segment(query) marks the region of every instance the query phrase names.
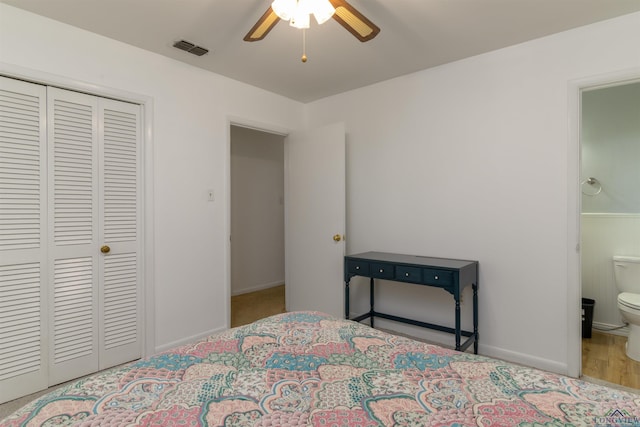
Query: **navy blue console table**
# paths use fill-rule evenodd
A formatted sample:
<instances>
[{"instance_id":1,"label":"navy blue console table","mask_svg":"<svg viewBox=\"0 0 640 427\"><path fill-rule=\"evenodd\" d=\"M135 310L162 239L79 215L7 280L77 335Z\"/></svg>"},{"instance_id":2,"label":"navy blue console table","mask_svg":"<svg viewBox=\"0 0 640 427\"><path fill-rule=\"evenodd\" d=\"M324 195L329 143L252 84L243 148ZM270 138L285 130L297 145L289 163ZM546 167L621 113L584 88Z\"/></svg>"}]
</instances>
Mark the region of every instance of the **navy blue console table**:
<instances>
[{"instance_id":1,"label":"navy blue console table","mask_svg":"<svg viewBox=\"0 0 640 427\"><path fill-rule=\"evenodd\" d=\"M352 277L359 276L370 278L370 311L351 320L360 321L369 318L373 328L375 317L382 318L455 334L455 349L459 351L465 351L473 342L475 355L478 351L478 261L427 257L379 252L367 252L345 257L344 273L345 279L345 318L349 320L349 284ZM455 328L419 321L403 317L382 313L374 310L374 279L381 279L441 288L452 294L455 301ZM473 290L473 332L461 330L460 300L461 290L470 285ZM461 335L469 338L461 344Z\"/></svg>"}]
</instances>

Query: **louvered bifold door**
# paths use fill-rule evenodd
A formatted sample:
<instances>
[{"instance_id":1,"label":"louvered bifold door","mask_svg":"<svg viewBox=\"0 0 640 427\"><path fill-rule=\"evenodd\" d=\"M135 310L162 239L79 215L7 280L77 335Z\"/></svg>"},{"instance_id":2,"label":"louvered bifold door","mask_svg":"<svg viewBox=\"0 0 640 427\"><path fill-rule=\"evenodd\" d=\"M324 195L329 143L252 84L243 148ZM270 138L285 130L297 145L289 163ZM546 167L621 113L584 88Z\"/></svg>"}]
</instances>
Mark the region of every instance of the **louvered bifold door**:
<instances>
[{"instance_id":1,"label":"louvered bifold door","mask_svg":"<svg viewBox=\"0 0 640 427\"><path fill-rule=\"evenodd\" d=\"M45 303L46 297L46 133L45 124L46 90L43 86L0 77L0 403L28 394L47 387L47 372L46 343L47 331Z\"/></svg>"},{"instance_id":2,"label":"louvered bifold door","mask_svg":"<svg viewBox=\"0 0 640 427\"><path fill-rule=\"evenodd\" d=\"M97 108L98 98L74 92L48 87L49 209L49 297L50 303L49 324L50 330L49 359L50 367L49 378L52 385L96 371L98 366L98 306L99 288L98 271L99 253L98 225L99 207L98 175Z\"/></svg>"},{"instance_id":3,"label":"louvered bifold door","mask_svg":"<svg viewBox=\"0 0 640 427\"><path fill-rule=\"evenodd\" d=\"M141 232L141 172L140 163L141 155L140 106L112 100L100 99L99 109L100 183L100 239L102 247L100 262L101 291L100 342L100 369L141 357L141 259L140 254Z\"/></svg>"}]
</instances>

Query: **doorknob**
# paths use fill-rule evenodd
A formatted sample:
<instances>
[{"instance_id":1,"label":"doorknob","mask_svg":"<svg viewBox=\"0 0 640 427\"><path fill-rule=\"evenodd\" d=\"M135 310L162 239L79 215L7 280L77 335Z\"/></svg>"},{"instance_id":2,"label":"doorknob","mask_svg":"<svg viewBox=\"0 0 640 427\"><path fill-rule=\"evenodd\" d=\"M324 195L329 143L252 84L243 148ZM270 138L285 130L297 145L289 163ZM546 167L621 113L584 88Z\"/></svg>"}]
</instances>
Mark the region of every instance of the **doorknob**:
<instances>
[{"instance_id":1,"label":"doorknob","mask_svg":"<svg viewBox=\"0 0 640 427\"><path fill-rule=\"evenodd\" d=\"M100 250L103 254L106 254L110 252L110 247L106 245L105 245L101 247Z\"/></svg>"},{"instance_id":2,"label":"doorknob","mask_svg":"<svg viewBox=\"0 0 640 427\"><path fill-rule=\"evenodd\" d=\"M336 242L340 242L342 240L342 236L339 234L337 234L333 236L333 240Z\"/></svg>"}]
</instances>

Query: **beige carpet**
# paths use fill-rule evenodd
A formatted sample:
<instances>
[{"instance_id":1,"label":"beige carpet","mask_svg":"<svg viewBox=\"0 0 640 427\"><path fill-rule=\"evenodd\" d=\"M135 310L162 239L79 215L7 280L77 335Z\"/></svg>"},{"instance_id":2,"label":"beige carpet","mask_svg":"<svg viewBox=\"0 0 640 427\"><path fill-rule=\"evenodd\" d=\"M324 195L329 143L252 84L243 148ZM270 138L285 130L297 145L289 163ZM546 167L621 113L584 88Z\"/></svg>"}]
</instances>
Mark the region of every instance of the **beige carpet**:
<instances>
[{"instance_id":1,"label":"beige carpet","mask_svg":"<svg viewBox=\"0 0 640 427\"><path fill-rule=\"evenodd\" d=\"M47 389L25 396L8 402L4 404L0 405L0 421L15 411L28 403L38 398L43 395L60 387L65 384L60 385L51 387Z\"/></svg>"},{"instance_id":2,"label":"beige carpet","mask_svg":"<svg viewBox=\"0 0 640 427\"><path fill-rule=\"evenodd\" d=\"M273 315L285 312L285 285L282 285L254 292L239 295L231 297L231 326L234 327L251 323L256 320L264 318Z\"/></svg>"},{"instance_id":3,"label":"beige carpet","mask_svg":"<svg viewBox=\"0 0 640 427\"><path fill-rule=\"evenodd\" d=\"M64 383L56 385L40 391L5 403L0 405L0 421L18 409L32 401L37 399L43 395L63 386L72 383L78 379L74 379ZM106 370L116 369L126 364L122 364Z\"/></svg>"}]
</instances>

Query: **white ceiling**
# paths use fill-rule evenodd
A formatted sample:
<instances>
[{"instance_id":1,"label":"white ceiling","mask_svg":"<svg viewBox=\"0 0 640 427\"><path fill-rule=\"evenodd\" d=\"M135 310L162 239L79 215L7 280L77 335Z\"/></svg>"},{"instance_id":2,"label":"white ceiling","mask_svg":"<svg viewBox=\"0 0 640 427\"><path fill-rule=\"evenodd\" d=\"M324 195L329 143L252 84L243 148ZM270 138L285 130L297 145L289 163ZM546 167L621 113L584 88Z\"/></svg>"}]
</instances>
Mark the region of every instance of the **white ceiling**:
<instances>
[{"instance_id":1,"label":"white ceiling","mask_svg":"<svg viewBox=\"0 0 640 427\"><path fill-rule=\"evenodd\" d=\"M368 42L362 44L333 19L319 27L312 19L312 26L307 32L307 63L301 63L302 32L281 21L262 41L250 43L241 40L270 4L272 0L0 0L5 3L151 51L303 102L307 102L395 77L562 31L640 10L640 0L348 0L351 4L381 28L380 35ZM206 56L198 57L172 47L173 42L184 39L211 50Z\"/></svg>"}]
</instances>

